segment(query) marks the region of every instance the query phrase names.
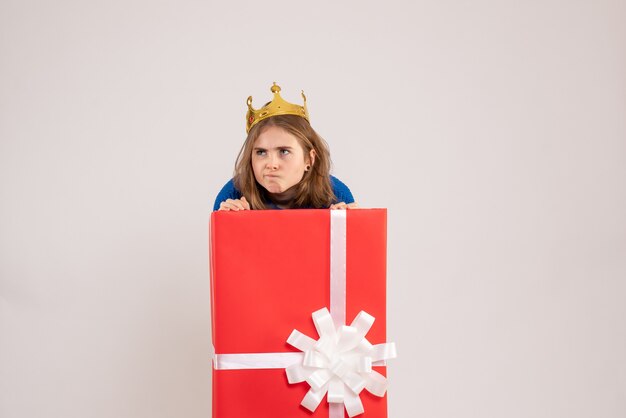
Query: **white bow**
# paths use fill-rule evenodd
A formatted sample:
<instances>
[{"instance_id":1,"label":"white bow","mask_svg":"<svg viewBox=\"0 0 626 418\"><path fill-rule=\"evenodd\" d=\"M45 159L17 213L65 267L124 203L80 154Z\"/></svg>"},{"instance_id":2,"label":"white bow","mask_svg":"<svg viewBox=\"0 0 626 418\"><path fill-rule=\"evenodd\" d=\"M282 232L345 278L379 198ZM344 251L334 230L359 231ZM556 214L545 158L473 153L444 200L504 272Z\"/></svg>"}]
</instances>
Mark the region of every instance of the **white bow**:
<instances>
[{"instance_id":1,"label":"white bow","mask_svg":"<svg viewBox=\"0 0 626 418\"><path fill-rule=\"evenodd\" d=\"M364 389L379 397L384 396L387 388L387 379L381 374L371 369L373 365L384 365L384 360L397 357L395 343L387 343L372 345L365 337L376 318L363 311L358 314L350 326L342 325L337 332L332 318L327 308L323 308L311 314L319 337L317 341L294 329L286 342L305 353L302 362L290 366L285 369L289 383L307 382L311 387L300 404L312 412L317 408L326 394L328 403L343 403L348 414L351 417L361 414L364 410L359 394Z\"/></svg>"}]
</instances>

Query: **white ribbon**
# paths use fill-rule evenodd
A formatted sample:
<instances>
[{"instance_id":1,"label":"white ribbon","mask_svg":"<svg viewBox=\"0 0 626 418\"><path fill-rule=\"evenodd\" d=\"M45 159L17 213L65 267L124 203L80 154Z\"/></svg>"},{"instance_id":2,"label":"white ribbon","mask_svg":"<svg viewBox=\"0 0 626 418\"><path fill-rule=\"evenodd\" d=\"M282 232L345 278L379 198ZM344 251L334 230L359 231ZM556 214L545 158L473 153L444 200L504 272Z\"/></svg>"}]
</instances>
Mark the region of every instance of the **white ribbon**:
<instances>
[{"instance_id":1,"label":"white ribbon","mask_svg":"<svg viewBox=\"0 0 626 418\"><path fill-rule=\"evenodd\" d=\"M346 323L346 245L347 243L346 210L331 210L330 215L330 310L336 327L338 328Z\"/></svg>"},{"instance_id":2,"label":"white ribbon","mask_svg":"<svg viewBox=\"0 0 626 418\"><path fill-rule=\"evenodd\" d=\"M359 313L350 326L345 326L346 314L346 210L331 210L330 299L330 313L326 307L311 314L320 339L315 340L294 329L286 341L302 352L221 354L215 354L213 363L216 370L249 369L268 369L285 368L289 383L307 382L311 388L300 403L310 411L314 411L326 395L329 403L329 418L344 418L342 403L351 418L362 413L364 409L359 394L364 389L379 397L384 396L387 388L387 381L385 377L372 369L372 366L385 365L385 360L397 357L394 343L372 345L365 337L374 322L374 317L363 311Z\"/></svg>"},{"instance_id":3,"label":"white ribbon","mask_svg":"<svg viewBox=\"0 0 626 418\"><path fill-rule=\"evenodd\" d=\"M274 353L250 353L228 354L215 354L213 360L213 365L216 370L256 369L274 369L285 368L297 363L302 362L303 358L303 353L285 352L276 352Z\"/></svg>"}]
</instances>

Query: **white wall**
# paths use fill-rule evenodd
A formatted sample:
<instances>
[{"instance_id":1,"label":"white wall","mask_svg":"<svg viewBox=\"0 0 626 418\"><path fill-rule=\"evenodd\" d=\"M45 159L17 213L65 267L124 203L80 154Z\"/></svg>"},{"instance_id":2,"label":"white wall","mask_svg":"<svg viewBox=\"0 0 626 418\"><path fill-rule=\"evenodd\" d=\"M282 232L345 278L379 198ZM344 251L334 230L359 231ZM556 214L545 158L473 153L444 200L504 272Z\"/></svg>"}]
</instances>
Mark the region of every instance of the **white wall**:
<instances>
[{"instance_id":1,"label":"white wall","mask_svg":"<svg viewBox=\"0 0 626 418\"><path fill-rule=\"evenodd\" d=\"M210 417L210 329L206 226L215 194L231 175L234 159L244 137L245 99L252 94L259 103L270 98L270 82L278 81L287 100L296 101L302 88L307 94L312 123L330 144L337 176L347 183L363 207L389 207L389 339L397 342L401 357L391 363L390 417L508 417L626 417L626 4L622 1L527 1L339 2L61 1L3 0L0 4L0 412L2 418L45 417Z\"/></svg>"}]
</instances>

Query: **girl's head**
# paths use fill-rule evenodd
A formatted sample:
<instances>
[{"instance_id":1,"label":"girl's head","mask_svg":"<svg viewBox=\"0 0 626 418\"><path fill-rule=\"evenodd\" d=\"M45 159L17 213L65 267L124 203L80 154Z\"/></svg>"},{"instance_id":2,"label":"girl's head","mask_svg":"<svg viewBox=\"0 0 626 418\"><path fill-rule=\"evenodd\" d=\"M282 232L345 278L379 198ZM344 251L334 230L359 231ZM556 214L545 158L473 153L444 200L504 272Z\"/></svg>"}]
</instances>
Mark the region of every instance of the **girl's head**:
<instances>
[{"instance_id":1,"label":"girl's head","mask_svg":"<svg viewBox=\"0 0 626 418\"><path fill-rule=\"evenodd\" d=\"M265 209L264 201L271 200L295 208L307 207L314 208L324 208L329 206L335 199L329 179L331 161L327 144L313 129L303 116L291 115L277 115L264 119L252 126L237 158L234 178L236 187L248 200L253 209Z\"/></svg>"}]
</instances>

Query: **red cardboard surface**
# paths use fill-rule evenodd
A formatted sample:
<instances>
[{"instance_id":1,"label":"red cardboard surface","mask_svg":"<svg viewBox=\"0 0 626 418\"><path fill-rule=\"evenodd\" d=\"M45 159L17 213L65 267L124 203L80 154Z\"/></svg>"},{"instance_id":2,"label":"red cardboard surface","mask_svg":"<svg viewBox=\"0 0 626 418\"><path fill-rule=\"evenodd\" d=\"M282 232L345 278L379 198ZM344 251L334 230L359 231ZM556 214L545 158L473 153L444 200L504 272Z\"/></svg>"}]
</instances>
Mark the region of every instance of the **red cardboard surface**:
<instances>
[{"instance_id":1,"label":"red cardboard surface","mask_svg":"<svg viewBox=\"0 0 626 418\"><path fill-rule=\"evenodd\" d=\"M211 218L210 240L212 319L212 338L216 354L282 352L298 352L285 342L292 330L296 329L318 340L311 316L314 311L324 307L330 308L330 210L262 210L264 211L213 212ZM359 209L347 211L346 288L347 293L346 318L348 325L362 309L377 318L366 337L373 344L386 342L386 209ZM213 418L266 418L328 417L328 405L325 398L313 414L299 405L309 388L306 383L288 384L284 369L213 370ZM364 391L360 393L365 410L363 418L386 418L386 397L379 398ZM385 374L384 367L375 367L378 372Z\"/></svg>"}]
</instances>

